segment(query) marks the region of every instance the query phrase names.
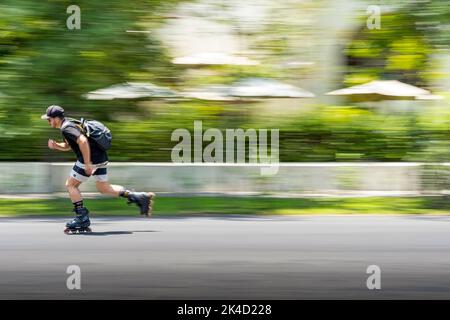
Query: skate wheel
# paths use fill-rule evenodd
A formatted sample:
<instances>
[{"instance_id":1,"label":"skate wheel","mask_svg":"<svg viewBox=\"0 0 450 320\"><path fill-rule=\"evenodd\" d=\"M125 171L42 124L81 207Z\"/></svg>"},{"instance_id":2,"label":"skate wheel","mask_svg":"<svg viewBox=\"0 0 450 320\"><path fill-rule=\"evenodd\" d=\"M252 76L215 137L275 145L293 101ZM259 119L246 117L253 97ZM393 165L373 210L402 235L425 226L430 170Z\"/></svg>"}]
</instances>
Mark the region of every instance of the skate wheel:
<instances>
[{"instance_id":1,"label":"skate wheel","mask_svg":"<svg viewBox=\"0 0 450 320\"><path fill-rule=\"evenodd\" d=\"M69 235L78 234L86 233L90 233L93 231L89 228L79 229L70 229L68 228L64 230L64 233Z\"/></svg>"}]
</instances>

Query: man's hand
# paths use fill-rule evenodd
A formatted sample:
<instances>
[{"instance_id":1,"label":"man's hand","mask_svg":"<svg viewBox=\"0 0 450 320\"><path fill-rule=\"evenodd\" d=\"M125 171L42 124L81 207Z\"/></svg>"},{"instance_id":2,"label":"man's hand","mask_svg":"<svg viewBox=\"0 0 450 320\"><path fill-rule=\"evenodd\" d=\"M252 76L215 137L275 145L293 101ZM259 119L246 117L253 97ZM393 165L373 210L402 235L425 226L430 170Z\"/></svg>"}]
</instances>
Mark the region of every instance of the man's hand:
<instances>
[{"instance_id":1,"label":"man's hand","mask_svg":"<svg viewBox=\"0 0 450 320\"><path fill-rule=\"evenodd\" d=\"M65 151L69 151L70 150L70 146L65 142L61 143L58 143L51 139L49 139L48 142L48 147L53 150Z\"/></svg>"},{"instance_id":2,"label":"man's hand","mask_svg":"<svg viewBox=\"0 0 450 320\"><path fill-rule=\"evenodd\" d=\"M54 140L50 139L48 141L48 147L53 150L56 149L55 142Z\"/></svg>"},{"instance_id":3,"label":"man's hand","mask_svg":"<svg viewBox=\"0 0 450 320\"><path fill-rule=\"evenodd\" d=\"M93 167L92 163L86 163L85 165L85 169L84 169L86 174L89 176L91 176L94 172L95 171Z\"/></svg>"}]
</instances>

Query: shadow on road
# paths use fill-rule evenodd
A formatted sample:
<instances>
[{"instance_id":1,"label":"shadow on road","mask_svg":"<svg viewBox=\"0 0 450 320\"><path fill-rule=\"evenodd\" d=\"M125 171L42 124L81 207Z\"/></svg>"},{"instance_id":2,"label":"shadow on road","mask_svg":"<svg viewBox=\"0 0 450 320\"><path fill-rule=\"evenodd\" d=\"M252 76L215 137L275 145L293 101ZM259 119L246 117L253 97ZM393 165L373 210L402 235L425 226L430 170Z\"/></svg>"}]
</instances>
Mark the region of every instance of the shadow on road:
<instances>
[{"instance_id":1,"label":"shadow on road","mask_svg":"<svg viewBox=\"0 0 450 320\"><path fill-rule=\"evenodd\" d=\"M129 235L135 233L148 233L157 232L159 231L149 230L138 230L136 231L113 231L97 232L93 231L89 233L84 233L78 234L76 235L91 236L102 236L121 235Z\"/></svg>"}]
</instances>

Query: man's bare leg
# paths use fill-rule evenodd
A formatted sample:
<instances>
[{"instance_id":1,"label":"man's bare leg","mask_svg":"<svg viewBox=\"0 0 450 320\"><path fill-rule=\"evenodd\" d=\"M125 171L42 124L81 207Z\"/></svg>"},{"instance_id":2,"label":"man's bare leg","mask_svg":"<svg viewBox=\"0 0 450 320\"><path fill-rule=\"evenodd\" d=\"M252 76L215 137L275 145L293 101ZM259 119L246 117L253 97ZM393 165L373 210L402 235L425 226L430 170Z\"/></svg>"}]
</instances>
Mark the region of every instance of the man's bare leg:
<instances>
[{"instance_id":1,"label":"man's bare leg","mask_svg":"<svg viewBox=\"0 0 450 320\"><path fill-rule=\"evenodd\" d=\"M82 197L81 193L78 188L81 184L82 182L75 179L71 177L69 177L66 182L66 188L68 192L71 199L72 203L75 203L83 200Z\"/></svg>"},{"instance_id":2,"label":"man's bare leg","mask_svg":"<svg viewBox=\"0 0 450 320\"><path fill-rule=\"evenodd\" d=\"M109 195L117 197L123 197L127 199L131 203L135 203L140 207L141 214L145 215L150 216L152 211L153 201L155 194L151 192L133 192L128 190L122 186L118 185L112 185L105 181L96 181L96 186L99 192Z\"/></svg>"},{"instance_id":3,"label":"man's bare leg","mask_svg":"<svg viewBox=\"0 0 450 320\"><path fill-rule=\"evenodd\" d=\"M96 184L97 190L103 194L111 195L112 196L119 197L121 192L125 190L126 189L122 186L118 185L114 185L110 184L107 182L100 181L96 181Z\"/></svg>"},{"instance_id":4,"label":"man's bare leg","mask_svg":"<svg viewBox=\"0 0 450 320\"><path fill-rule=\"evenodd\" d=\"M78 232L73 230L83 230L83 232L90 232L89 225L90 227L89 212L84 206L82 196L79 187L82 182L71 177L69 177L66 182L66 187L72 202L74 206L74 209L76 216L72 221L67 223L65 233Z\"/></svg>"}]
</instances>

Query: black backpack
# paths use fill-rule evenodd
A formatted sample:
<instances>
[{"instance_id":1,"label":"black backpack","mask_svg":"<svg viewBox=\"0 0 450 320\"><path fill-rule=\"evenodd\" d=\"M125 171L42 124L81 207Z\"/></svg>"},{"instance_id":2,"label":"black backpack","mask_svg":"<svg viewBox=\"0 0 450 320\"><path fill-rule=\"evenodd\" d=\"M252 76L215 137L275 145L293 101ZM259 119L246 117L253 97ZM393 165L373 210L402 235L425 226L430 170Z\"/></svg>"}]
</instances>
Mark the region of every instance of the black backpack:
<instances>
[{"instance_id":1,"label":"black backpack","mask_svg":"<svg viewBox=\"0 0 450 320\"><path fill-rule=\"evenodd\" d=\"M102 150L106 151L111 148L112 139L112 135L110 130L102 123L98 121L94 120L88 120L81 118L81 120L71 119L67 119L71 122L78 126L86 137L91 140L95 142ZM60 129L62 130L65 125Z\"/></svg>"}]
</instances>

